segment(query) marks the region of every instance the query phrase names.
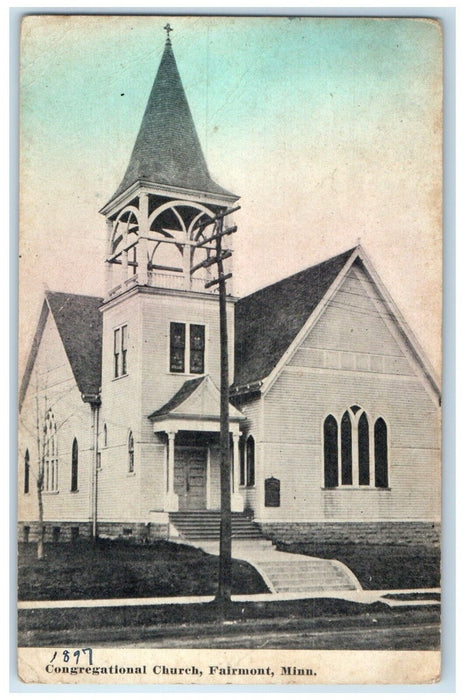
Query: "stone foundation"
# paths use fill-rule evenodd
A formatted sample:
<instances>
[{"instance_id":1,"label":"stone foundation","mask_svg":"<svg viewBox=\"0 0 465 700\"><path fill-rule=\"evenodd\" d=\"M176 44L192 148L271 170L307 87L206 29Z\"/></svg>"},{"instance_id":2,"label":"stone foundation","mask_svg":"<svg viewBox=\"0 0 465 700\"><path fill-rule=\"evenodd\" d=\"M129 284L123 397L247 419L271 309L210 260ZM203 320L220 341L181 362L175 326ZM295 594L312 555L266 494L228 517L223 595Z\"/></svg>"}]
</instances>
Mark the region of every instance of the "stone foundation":
<instances>
[{"instance_id":1,"label":"stone foundation","mask_svg":"<svg viewBox=\"0 0 465 700\"><path fill-rule=\"evenodd\" d=\"M168 539L168 524L160 523L102 523L98 523L98 537L113 539L121 538L137 542L151 542L161 539ZM90 522L44 522L44 542L69 542L81 539L91 539L92 527ZM35 522L19 522L17 529L18 542L37 542L39 535L39 524Z\"/></svg>"},{"instance_id":2,"label":"stone foundation","mask_svg":"<svg viewBox=\"0 0 465 700\"><path fill-rule=\"evenodd\" d=\"M298 543L319 544L323 543L334 544L386 544L436 546L440 546L441 528L440 523L434 522L339 522L312 523L304 522L286 523L280 522L263 522L259 524L264 535L275 541L279 541L287 543Z\"/></svg>"}]
</instances>

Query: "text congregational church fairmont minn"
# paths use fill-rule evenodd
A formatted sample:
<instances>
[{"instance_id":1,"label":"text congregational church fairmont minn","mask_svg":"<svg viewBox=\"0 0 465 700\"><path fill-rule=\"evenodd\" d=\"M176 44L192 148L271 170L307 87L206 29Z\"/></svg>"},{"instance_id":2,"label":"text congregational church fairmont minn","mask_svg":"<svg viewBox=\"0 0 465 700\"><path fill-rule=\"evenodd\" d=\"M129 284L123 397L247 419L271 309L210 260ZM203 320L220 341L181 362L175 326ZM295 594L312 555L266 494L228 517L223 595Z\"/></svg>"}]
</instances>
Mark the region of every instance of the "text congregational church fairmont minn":
<instances>
[{"instance_id":1,"label":"text congregational church fairmont minn","mask_svg":"<svg viewBox=\"0 0 465 700\"><path fill-rule=\"evenodd\" d=\"M120 185L101 211L107 226L106 279L103 297L47 291L20 390L19 478L19 538L36 540L39 520L36 478L39 464L43 464L43 521L47 541L89 536L130 537L146 541L173 536L219 512L220 348L217 292L205 287L213 268L195 266L211 254L208 244L198 247L202 222L235 205L239 198L221 187L210 176L168 37L129 163ZM360 245L242 298L227 294L230 376L230 438L232 465L232 504L238 537L248 523L266 535L317 541L414 542L437 538L440 515L440 393L432 367ZM224 262L230 272L234 255Z\"/></svg>"}]
</instances>

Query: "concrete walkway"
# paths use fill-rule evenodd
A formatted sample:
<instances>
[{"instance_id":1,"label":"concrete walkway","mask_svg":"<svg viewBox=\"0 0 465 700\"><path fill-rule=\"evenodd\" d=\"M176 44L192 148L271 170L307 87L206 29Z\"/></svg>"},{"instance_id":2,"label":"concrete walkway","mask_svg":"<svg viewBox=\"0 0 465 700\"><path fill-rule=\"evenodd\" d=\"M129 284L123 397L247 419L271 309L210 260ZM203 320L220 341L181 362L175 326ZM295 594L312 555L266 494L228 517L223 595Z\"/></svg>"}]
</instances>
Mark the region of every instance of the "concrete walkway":
<instances>
[{"instance_id":1,"label":"concrete walkway","mask_svg":"<svg viewBox=\"0 0 465 700\"><path fill-rule=\"evenodd\" d=\"M390 599L383 596L396 594L401 596L414 594L424 596L428 594L440 594L441 588L432 588L428 589L376 590L332 591L322 591L311 593L269 593L232 596L232 602L270 602L317 598L332 598L365 604L371 604L377 602L382 602L392 607L407 606L440 605L440 600L423 598L420 600ZM208 603L214 601L214 596L186 596L182 597L121 598L117 599L38 601L18 601L18 610L26 610L56 608L86 608L109 607L138 606L154 606L180 604L195 604Z\"/></svg>"},{"instance_id":2,"label":"concrete walkway","mask_svg":"<svg viewBox=\"0 0 465 700\"><path fill-rule=\"evenodd\" d=\"M362 591L361 586L357 578L349 568L338 560L326 559L281 551L274 546L271 541L264 538L254 539L232 539L232 555L234 559L248 562L259 572L272 594L295 594L300 597L303 593L306 597L323 592ZM213 555L219 556L219 545L218 541L207 540L197 541L187 543Z\"/></svg>"}]
</instances>

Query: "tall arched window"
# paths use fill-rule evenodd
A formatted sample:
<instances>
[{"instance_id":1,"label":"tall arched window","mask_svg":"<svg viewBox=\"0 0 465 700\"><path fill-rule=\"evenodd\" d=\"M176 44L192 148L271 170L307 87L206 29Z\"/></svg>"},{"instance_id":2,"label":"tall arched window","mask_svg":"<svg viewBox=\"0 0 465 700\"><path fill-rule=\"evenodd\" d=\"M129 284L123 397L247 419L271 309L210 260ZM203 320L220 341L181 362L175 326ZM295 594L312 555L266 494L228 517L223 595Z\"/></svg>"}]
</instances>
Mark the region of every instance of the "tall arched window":
<instances>
[{"instance_id":1,"label":"tall arched window","mask_svg":"<svg viewBox=\"0 0 465 700\"><path fill-rule=\"evenodd\" d=\"M129 432L128 441L128 470L130 473L134 472L134 440L132 431Z\"/></svg>"},{"instance_id":2,"label":"tall arched window","mask_svg":"<svg viewBox=\"0 0 465 700\"><path fill-rule=\"evenodd\" d=\"M240 441L239 449L240 455L240 472L239 476L240 478L239 482L241 486L246 484L246 466L245 447L245 443L244 438L241 434Z\"/></svg>"},{"instance_id":3,"label":"tall arched window","mask_svg":"<svg viewBox=\"0 0 465 700\"><path fill-rule=\"evenodd\" d=\"M342 485L352 485L352 422L347 410L342 417L341 426L341 473Z\"/></svg>"},{"instance_id":4,"label":"tall arched window","mask_svg":"<svg viewBox=\"0 0 465 700\"><path fill-rule=\"evenodd\" d=\"M365 412L363 412L358 422L358 449L359 471L359 485L370 485L370 480L369 448L369 429L368 420Z\"/></svg>"},{"instance_id":5,"label":"tall arched window","mask_svg":"<svg viewBox=\"0 0 465 700\"><path fill-rule=\"evenodd\" d=\"M43 461L43 490L47 492L53 492L58 490L58 456L57 433L56 424L52 410L50 408L46 415L44 428Z\"/></svg>"},{"instance_id":6,"label":"tall arched window","mask_svg":"<svg viewBox=\"0 0 465 700\"><path fill-rule=\"evenodd\" d=\"M108 432L106 422L103 427L103 446L106 447L107 447L108 443Z\"/></svg>"},{"instance_id":7,"label":"tall arched window","mask_svg":"<svg viewBox=\"0 0 465 700\"><path fill-rule=\"evenodd\" d=\"M78 491L78 443L76 438L74 438L72 445L71 473L71 491L74 492Z\"/></svg>"},{"instance_id":8,"label":"tall arched window","mask_svg":"<svg viewBox=\"0 0 465 700\"><path fill-rule=\"evenodd\" d=\"M246 447L246 463L247 479L246 486L255 486L255 443L254 439L252 435L247 438Z\"/></svg>"},{"instance_id":9,"label":"tall arched window","mask_svg":"<svg viewBox=\"0 0 465 700\"><path fill-rule=\"evenodd\" d=\"M387 427L385 421L381 417L376 420L374 430L375 465L375 487L386 488L388 487L388 455L387 432Z\"/></svg>"},{"instance_id":10,"label":"tall arched window","mask_svg":"<svg viewBox=\"0 0 465 700\"><path fill-rule=\"evenodd\" d=\"M326 488L336 487L338 484L338 428L336 419L331 414L325 419L324 426L324 483Z\"/></svg>"},{"instance_id":11,"label":"tall arched window","mask_svg":"<svg viewBox=\"0 0 465 700\"><path fill-rule=\"evenodd\" d=\"M326 416L323 426L323 450L324 484L325 488L332 488L340 486L373 486L381 488L388 488L388 451L386 422L381 417L376 420L375 424L371 423L367 414L360 406L354 404L343 413L340 423L332 414Z\"/></svg>"},{"instance_id":12,"label":"tall arched window","mask_svg":"<svg viewBox=\"0 0 465 700\"><path fill-rule=\"evenodd\" d=\"M29 451L27 448L26 451L24 461L24 492L25 494L29 493L30 487L30 458Z\"/></svg>"}]
</instances>

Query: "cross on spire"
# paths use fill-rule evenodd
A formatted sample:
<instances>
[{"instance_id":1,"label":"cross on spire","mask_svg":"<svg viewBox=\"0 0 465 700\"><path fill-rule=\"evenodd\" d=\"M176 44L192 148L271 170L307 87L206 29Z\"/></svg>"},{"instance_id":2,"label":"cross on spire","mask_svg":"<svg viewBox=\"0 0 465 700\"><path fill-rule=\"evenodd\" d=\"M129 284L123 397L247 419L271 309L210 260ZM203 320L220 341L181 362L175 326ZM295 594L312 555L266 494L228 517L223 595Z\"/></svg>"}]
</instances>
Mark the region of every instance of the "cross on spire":
<instances>
[{"instance_id":1,"label":"cross on spire","mask_svg":"<svg viewBox=\"0 0 465 700\"><path fill-rule=\"evenodd\" d=\"M164 27L164 29L167 33L167 42L170 43L171 43L170 36L169 36L171 31L172 32L173 30L170 25L168 22Z\"/></svg>"}]
</instances>

